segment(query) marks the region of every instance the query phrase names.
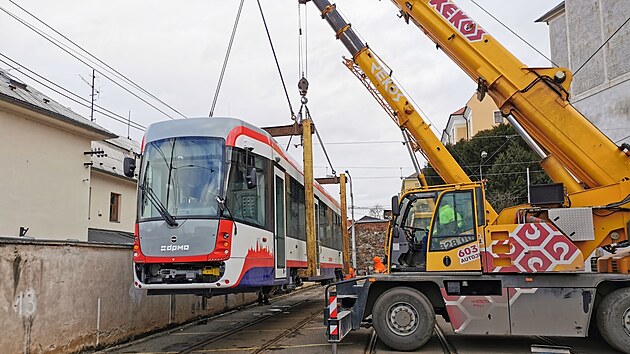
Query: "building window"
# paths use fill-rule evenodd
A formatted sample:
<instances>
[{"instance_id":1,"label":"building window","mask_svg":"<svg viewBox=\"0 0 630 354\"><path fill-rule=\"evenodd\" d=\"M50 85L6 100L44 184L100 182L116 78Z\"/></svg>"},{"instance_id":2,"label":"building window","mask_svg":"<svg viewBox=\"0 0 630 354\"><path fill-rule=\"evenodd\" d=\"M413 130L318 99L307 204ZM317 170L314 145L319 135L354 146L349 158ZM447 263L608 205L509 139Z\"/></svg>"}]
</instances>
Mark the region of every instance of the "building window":
<instances>
[{"instance_id":1,"label":"building window","mask_svg":"<svg viewBox=\"0 0 630 354\"><path fill-rule=\"evenodd\" d=\"M120 200L121 194L111 193L110 200L110 214L109 218L110 222L120 222Z\"/></svg>"},{"instance_id":2,"label":"building window","mask_svg":"<svg viewBox=\"0 0 630 354\"><path fill-rule=\"evenodd\" d=\"M496 110L498 111L494 111L494 123L497 124L502 124L504 119L500 111Z\"/></svg>"}]
</instances>

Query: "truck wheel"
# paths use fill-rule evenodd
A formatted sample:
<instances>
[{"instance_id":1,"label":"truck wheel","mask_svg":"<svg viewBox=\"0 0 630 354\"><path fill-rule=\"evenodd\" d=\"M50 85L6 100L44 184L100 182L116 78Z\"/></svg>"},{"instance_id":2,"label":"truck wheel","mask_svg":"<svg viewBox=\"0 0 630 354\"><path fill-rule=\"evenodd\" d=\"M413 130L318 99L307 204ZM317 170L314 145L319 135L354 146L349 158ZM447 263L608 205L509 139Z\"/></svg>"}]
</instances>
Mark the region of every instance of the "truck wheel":
<instances>
[{"instance_id":1,"label":"truck wheel","mask_svg":"<svg viewBox=\"0 0 630 354\"><path fill-rule=\"evenodd\" d=\"M406 287L401 287L388 290L378 297L372 310L373 324L378 337L383 343L393 349L403 351L410 351L422 347L431 337L434 329L435 319L435 313L433 307L425 295L414 289Z\"/></svg>"},{"instance_id":2,"label":"truck wheel","mask_svg":"<svg viewBox=\"0 0 630 354\"><path fill-rule=\"evenodd\" d=\"M602 336L606 341L610 345L624 353L630 353L630 288L621 288L607 295L599 305L597 312L597 326Z\"/></svg>"}]
</instances>

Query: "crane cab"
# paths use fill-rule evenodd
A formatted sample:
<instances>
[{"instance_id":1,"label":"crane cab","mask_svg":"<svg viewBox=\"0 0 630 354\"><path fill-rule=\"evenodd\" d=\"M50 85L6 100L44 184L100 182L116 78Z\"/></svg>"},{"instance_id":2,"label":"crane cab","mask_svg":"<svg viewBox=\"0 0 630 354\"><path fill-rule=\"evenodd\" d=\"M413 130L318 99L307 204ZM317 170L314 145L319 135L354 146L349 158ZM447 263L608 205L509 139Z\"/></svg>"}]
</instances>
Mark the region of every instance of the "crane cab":
<instances>
[{"instance_id":1,"label":"crane cab","mask_svg":"<svg viewBox=\"0 0 630 354\"><path fill-rule=\"evenodd\" d=\"M470 183L417 189L406 192L399 199L397 195L392 198L392 217L388 234L387 243L388 259L391 272L408 271L481 271L481 252L484 240L485 217L483 187L481 183Z\"/></svg>"}]
</instances>

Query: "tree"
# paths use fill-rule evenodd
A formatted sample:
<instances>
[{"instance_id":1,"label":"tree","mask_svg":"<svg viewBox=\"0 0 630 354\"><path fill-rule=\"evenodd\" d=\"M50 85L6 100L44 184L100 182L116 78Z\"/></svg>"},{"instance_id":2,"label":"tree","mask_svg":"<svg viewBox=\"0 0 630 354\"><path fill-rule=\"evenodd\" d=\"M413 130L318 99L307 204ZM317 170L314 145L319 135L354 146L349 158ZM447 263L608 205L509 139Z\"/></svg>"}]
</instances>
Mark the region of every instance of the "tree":
<instances>
[{"instance_id":1,"label":"tree","mask_svg":"<svg viewBox=\"0 0 630 354\"><path fill-rule=\"evenodd\" d=\"M370 208L369 212L369 216L380 219L382 219L384 216L383 211L384 213L384 208L382 205L378 204L374 205L376 206Z\"/></svg>"},{"instance_id":2,"label":"tree","mask_svg":"<svg viewBox=\"0 0 630 354\"><path fill-rule=\"evenodd\" d=\"M538 165L540 159L510 125L502 124L491 129L480 131L470 141L462 140L453 145L447 145L446 147L470 178L474 181L480 181L480 171L486 181L486 197L498 212L506 207L523 203L527 201L527 168L530 167L531 179L531 184L540 184L551 183L551 181ZM445 183L429 164L423 170L428 183L432 186ZM487 153L487 157L481 158L483 150Z\"/></svg>"}]
</instances>

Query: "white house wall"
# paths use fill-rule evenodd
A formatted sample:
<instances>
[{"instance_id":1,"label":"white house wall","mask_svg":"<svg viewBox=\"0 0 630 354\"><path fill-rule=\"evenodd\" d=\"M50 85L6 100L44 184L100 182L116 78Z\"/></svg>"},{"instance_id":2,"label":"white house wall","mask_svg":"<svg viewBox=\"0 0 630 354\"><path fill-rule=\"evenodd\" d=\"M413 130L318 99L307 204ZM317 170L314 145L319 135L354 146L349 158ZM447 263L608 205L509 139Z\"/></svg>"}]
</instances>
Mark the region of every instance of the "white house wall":
<instances>
[{"instance_id":1,"label":"white house wall","mask_svg":"<svg viewBox=\"0 0 630 354\"><path fill-rule=\"evenodd\" d=\"M89 169L83 165L90 158L82 153L90 150L90 138L41 124L17 114L6 104L0 103L0 165L2 169L0 173L0 235L9 236L18 236L20 225L29 228L27 235L40 239L71 239L87 240L87 229L89 178Z\"/></svg>"},{"instance_id":2,"label":"white house wall","mask_svg":"<svg viewBox=\"0 0 630 354\"><path fill-rule=\"evenodd\" d=\"M91 228L130 232L134 232L134 228L136 213L136 183L121 178L108 175L93 168L91 175L90 212L90 218L87 225ZM109 216L110 210L110 199L111 193L116 193L121 195L119 210L119 214L120 222L110 222Z\"/></svg>"}]
</instances>

